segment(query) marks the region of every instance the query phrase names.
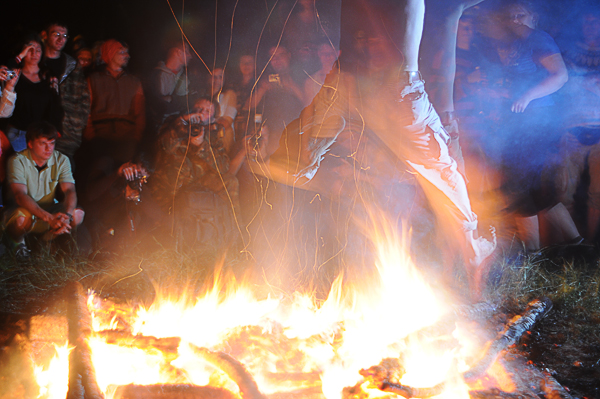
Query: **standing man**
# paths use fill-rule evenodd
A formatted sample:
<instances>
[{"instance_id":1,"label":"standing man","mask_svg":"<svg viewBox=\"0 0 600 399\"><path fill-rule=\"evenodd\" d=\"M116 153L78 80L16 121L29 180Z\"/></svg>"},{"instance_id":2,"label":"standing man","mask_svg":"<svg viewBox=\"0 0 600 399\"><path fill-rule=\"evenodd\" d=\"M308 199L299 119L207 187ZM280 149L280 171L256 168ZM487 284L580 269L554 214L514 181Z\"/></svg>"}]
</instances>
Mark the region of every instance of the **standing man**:
<instances>
[{"instance_id":1,"label":"standing man","mask_svg":"<svg viewBox=\"0 0 600 399\"><path fill-rule=\"evenodd\" d=\"M64 116L62 124L62 135L56 141L56 149L69 157L72 163L75 153L81 144L83 132L87 122L90 111L90 93L86 78L83 70L76 60L63 51L68 39L68 29L63 23L54 22L47 25L41 35L45 44L43 64L48 69L51 76L55 79L58 86L61 104L64 111Z\"/></svg>"},{"instance_id":2,"label":"standing man","mask_svg":"<svg viewBox=\"0 0 600 399\"><path fill-rule=\"evenodd\" d=\"M142 137L145 126L145 99L141 81L136 77L128 73L125 69L130 58L128 46L124 43L110 38L101 47L102 58L106 65L104 70L95 72L90 75L89 80L92 100L90 117L83 137L88 141L93 142L94 152L98 155L108 155L117 161L123 163L131 160Z\"/></svg>"},{"instance_id":3,"label":"standing man","mask_svg":"<svg viewBox=\"0 0 600 399\"><path fill-rule=\"evenodd\" d=\"M68 234L83 221L84 211L76 208L77 200L74 181L71 171L70 162L66 156L55 150L55 141L58 135L56 128L47 122L41 121L31 125L26 134L27 148L10 158L8 166L8 181L10 189L10 198L14 204L5 214L4 223L5 230L12 244L15 255L19 258L26 258L31 254L24 241L25 234L32 233L44 234L44 239L49 240L63 234ZM63 202L58 202L56 196L59 189L64 195Z\"/></svg>"},{"instance_id":4,"label":"standing man","mask_svg":"<svg viewBox=\"0 0 600 399\"><path fill-rule=\"evenodd\" d=\"M234 144L235 136L233 123L237 114L236 103L237 105L237 97L235 91L231 89L224 89L224 69L220 67L213 68L212 75L207 76L207 96L218 103L219 107L219 111L216 117L216 122L223 127L223 144L227 152L230 152Z\"/></svg>"},{"instance_id":5,"label":"standing man","mask_svg":"<svg viewBox=\"0 0 600 399\"><path fill-rule=\"evenodd\" d=\"M186 109L186 97L189 91L189 83L185 69L191 58L191 54L189 44L174 45L169 48L166 61L160 61L153 71L147 88L149 93L149 107L152 114L152 123L158 128L167 117L181 112Z\"/></svg>"}]
</instances>

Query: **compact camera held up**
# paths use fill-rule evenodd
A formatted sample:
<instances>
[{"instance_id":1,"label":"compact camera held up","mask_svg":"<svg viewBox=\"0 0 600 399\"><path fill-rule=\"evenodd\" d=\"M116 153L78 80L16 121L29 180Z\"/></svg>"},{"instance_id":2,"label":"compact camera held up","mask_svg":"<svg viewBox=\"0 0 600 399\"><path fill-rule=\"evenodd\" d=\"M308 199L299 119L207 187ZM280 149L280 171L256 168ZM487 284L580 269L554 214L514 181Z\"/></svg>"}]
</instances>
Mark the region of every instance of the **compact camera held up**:
<instances>
[{"instance_id":1,"label":"compact camera held up","mask_svg":"<svg viewBox=\"0 0 600 399\"><path fill-rule=\"evenodd\" d=\"M5 66L0 66L0 81L3 81L8 82L14 79L19 75L19 71L17 70L10 70Z\"/></svg>"}]
</instances>

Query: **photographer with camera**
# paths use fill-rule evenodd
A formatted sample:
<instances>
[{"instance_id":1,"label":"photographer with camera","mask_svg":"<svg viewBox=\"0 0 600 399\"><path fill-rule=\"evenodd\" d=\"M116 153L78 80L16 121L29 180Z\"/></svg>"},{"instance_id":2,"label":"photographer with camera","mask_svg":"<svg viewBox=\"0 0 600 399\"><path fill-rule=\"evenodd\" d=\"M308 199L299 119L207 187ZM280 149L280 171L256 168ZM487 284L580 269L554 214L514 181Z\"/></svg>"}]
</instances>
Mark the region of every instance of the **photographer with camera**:
<instances>
[{"instance_id":1,"label":"photographer with camera","mask_svg":"<svg viewBox=\"0 0 600 399\"><path fill-rule=\"evenodd\" d=\"M56 79L49 75L41 62L43 53L43 42L37 34L29 34L23 38L20 46L22 50L14 60L21 69L21 74L14 87L14 91L18 94L18 101L15 101L14 108L6 134L14 150L18 152L27 149L26 136L26 129L31 122L46 121L55 126L58 131L62 133L63 110L61 106Z\"/></svg>"},{"instance_id":2,"label":"photographer with camera","mask_svg":"<svg viewBox=\"0 0 600 399\"><path fill-rule=\"evenodd\" d=\"M141 160L137 159L122 163L109 156L103 156L96 159L91 168L85 189L82 198L87 213L86 224L91 234L96 247L106 248L111 242L122 244L124 238L132 235L137 229L137 213L133 211L134 207L140 203L142 191L149 175L148 169Z\"/></svg>"},{"instance_id":3,"label":"photographer with camera","mask_svg":"<svg viewBox=\"0 0 600 399\"><path fill-rule=\"evenodd\" d=\"M21 71L20 69L10 70L5 66L0 66L0 79L3 83L2 95L0 98L0 118L8 118L12 116L16 100L15 86L19 79Z\"/></svg>"},{"instance_id":4,"label":"photographer with camera","mask_svg":"<svg viewBox=\"0 0 600 399\"><path fill-rule=\"evenodd\" d=\"M174 217L174 223L192 243L209 242L215 244L228 242L237 236L238 229L236 223L239 212L239 185L235 176L245 156L245 151L240 151L231 162L223 144L223 127L213 121L219 105L205 96L196 101L191 113L180 116L169 117L160 127L155 171L149 183L149 190L153 199L164 215L163 223L170 217Z\"/></svg>"}]
</instances>

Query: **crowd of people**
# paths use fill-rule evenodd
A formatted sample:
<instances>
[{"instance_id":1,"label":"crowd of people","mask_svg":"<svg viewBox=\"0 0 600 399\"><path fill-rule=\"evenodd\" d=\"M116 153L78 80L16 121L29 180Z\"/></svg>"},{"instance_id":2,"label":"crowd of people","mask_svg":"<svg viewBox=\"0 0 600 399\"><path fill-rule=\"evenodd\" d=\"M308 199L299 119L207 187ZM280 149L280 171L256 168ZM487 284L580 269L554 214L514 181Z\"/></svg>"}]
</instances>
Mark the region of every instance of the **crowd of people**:
<instances>
[{"instance_id":1,"label":"crowd of people","mask_svg":"<svg viewBox=\"0 0 600 399\"><path fill-rule=\"evenodd\" d=\"M95 248L123 241L119 238L159 228L180 234L188 244L228 245L241 239L246 224L256 216L263 177L258 178L249 161L264 164L286 125L297 117L315 87L306 90L302 82L310 77L313 85L322 81L336 59L335 50L325 33L308 35L306 42L286 38L285 43L303 47L310 46L312 57L302 60L302 69L293 67L300 50L293 54L282 44L273 46L268 53L270 63L266 71L257 70L254 52L239 54L230 77L225 75L225 65L209 68L189 44L181 40L163 44L164 58L152 69L133 74L127 68L130 57L128 44L116 39L107 39L88 48L80 36L66 52L70 31L65 23L52 21L39 32L29 34L15 47L19 50L0 69L3 88L0 107L2 120L0 138L2 143L3 217L4 243L17 257L28 258L31 252L25 237L34 232L45 242L76 229L85 230ZM317 33L314 5L304 1L296 18L297 33L308 25ZM319 63L316 47L330 49L326 66Z\"/></svg>"},{"instance_id":2,"label":"crowd of people","mask_svg":"<svg viewBox=\"0 0 600 399\"><path fill-rule=\"evenodd\" d=\"M45 241L72 231L83 223L97 247L119 236L160 228L183 232L187 243L228 244L237 240L247 241L265 227L249 227L259 218L270 217L271 205L266 194L273 182L311 180L322 163L323 185L309 190L342 196L348 187L337 183L339 176L351 176L357 151L338 154L329 147L344 129L363 131L347 118L322 120L319 139L336 136L322 148L310 149L319 155L308 164L300 162L294 166L304 170L278 178L269 158L281 159L281 148L292 148L290 131L305 132L306 109L314 109L340 54L337 43L318 20L313 1L301 2L281 41L269 49L264 70L254 52L234 54L235 66L224 64L207 67L192 47L182 40L165 45L165 58L155 67L136 76L128 71L129 49L125 42L110 38L89 48L79 43L70 56L65 50L69 35L68 26L51 21L41 32L24 37L16 54L0 71L4 84L0 106L0 117L5 118L1 136L5 242L18 257L30 256L24 235L30 232L41 233ZM490 218L505 237L515 233L527 254L551 244L576 244L596 238L600 215L600 9L589 9L581 13L578 34L547 33L537 28L541 15L528 1L506 0L497 7L473 7L459 15L455 58L434 50L421 60L425 85L445 129L449 148L468 187L474 208L481 218ZM389 63L391 49L359 29L352 36L354 50L366 58L352 62L370 64L369 82L377 82L377 64ZM382 173L371 177L371 185L387 196L385 178L398 179L397 172L391 172L380 147L394 148L397 143L379 143L372 137L366 157ZM372 108L378 115L363 115L375 131L382 120L394 119L385 106ZM583 176L590 177L586 208L575 206ZM397 155L428 180L428 163L421 168L407 156ZM444 103L448 71L453 72L450 102ZM414 89L422 80L420 74L406 76ZM359 92L376 94L377 89L359 87ZM442 172L438 179L452 180Z\"/></svg>"},{"instance_id":3,"label":"crowd of people","mask_svg":"<svg viewBox=\"0 0 600 399\"><path fill-rule=\"evenodd\" d=\"M464 15L458 26L454 96L455 114L461 129L461 145L473 200L486 198L485 193L497 192L501 194L493 208L488 201L487 208L503 216L511 216L509 231L515 231L526 252L537 253L542 247L554 244L564 245L579 244L585 239L592 243L596 238L600 218L595 198L599 170L594 163L593 150L600 121L599 116L598 78L600 71L596 60L600 35L600 9L587 7L578 14L574 27L554 32L555 38L537 27L542 15L529 1L509 2L499 9L482 10ZM575 208L576 191L587 186L580 184L584 171L590 180L585 201Z\"/></svg>"}]
</instances>

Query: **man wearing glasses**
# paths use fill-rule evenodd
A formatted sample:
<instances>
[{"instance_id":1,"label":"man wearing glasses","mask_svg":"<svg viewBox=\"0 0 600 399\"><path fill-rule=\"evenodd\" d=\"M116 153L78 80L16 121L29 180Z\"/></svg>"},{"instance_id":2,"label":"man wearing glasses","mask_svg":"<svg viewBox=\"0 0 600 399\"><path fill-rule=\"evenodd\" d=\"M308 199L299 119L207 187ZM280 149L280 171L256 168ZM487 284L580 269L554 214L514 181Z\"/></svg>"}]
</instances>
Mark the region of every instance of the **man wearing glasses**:
<instances>
[{"instance_id":1,"label":"man wearing glasses","mask_svg":"<svg viewBox=\"0 0 600 399\"><path fill-rule=\"evenodd\" d=\"M67 27L63 23L52 22L40 33L45 44L43 62L56 83L59 93L64 114L62 135L56 140L56 149L70 158L72 165L74 154L81 144L83 131L87 122L91 104L89 88L82 68L75 59L63 51L69 36Z\"/></svg>"}]
</instances>

